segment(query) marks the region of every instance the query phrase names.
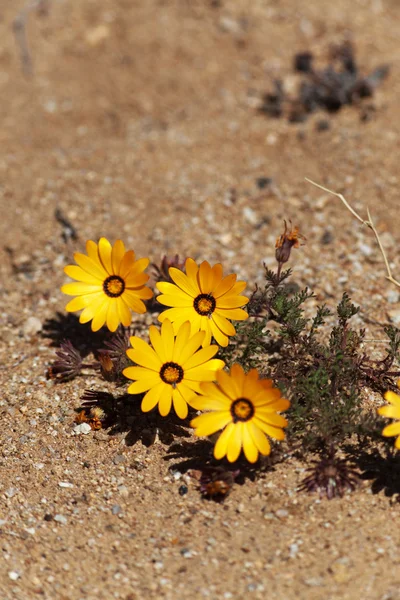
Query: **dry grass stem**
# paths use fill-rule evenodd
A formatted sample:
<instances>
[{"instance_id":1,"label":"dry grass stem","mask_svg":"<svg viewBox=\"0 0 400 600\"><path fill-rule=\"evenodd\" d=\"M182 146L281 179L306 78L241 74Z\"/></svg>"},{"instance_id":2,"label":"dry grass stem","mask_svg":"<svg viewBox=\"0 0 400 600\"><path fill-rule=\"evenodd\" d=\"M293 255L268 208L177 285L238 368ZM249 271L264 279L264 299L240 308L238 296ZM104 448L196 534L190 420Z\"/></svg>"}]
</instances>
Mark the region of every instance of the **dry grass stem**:
<instances>
[{"instance_id":1,"label":"dry grass stem","mask_svg":"<svg viewBox=\"0 0 400 600\"><path fill-rule=\"evenodd\" d=\"M377 231L372 220L370 212L367 207L368 220L365 220L351 207L342 194L333 191L307 178L305 178L306 181L319 188L339 198L348 210L363 224L372 230L377 242L382 256L384 261L387 273L386 278L388 280L393 284L398 287L400 287L400 283L393 277L391 269L385 252Z\"/></svg>"}]
</instances>

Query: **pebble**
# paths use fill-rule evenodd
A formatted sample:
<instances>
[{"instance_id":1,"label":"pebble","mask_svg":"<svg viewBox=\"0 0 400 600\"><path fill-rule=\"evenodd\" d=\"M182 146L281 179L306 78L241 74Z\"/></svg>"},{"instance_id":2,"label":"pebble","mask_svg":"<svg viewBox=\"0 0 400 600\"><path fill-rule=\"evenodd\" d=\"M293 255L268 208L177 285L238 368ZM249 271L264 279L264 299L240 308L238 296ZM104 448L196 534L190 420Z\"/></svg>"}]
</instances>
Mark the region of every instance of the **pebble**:
<instances>
[{"instance_id":1,"label":"pebble","mask_svg":"<svg viewBox=\"0 0 400 600\"><path fill-rule=\"evenodd\" d=\"M112 506L112 513L113 515L117 515L121 513L122 509L120 505L117 504Z\"/></svg>"},{"instance_id":2,"label":"pebble","mask_svg":"<svg viewBox=\"0 0 400 600\"><path fill-rule=\"evenodd\" d=\"M119 455L114 456L113 463L117 465L120 464L124 463L126 460L125 456L121 454L117 454Z\"/></svg>"},{"instance_id":3,"label":"pebble","mask_svg":"<svg viewBox=\"0 0 400 600\"><path fill-rule=\"evenodd\" d=\"M31 336L36 334L42 330L42 324L40 320L36 317L32 316L30 316L25 322L23 326L23 333L25 337Z\"/></svg>"},{"instance_id":4,"label":"pebble","mask_svg":"<svg viewBox=\"0 0 400 600\"><path fill-rule=\"evenodd\" d=\"M64 488L72 488L75 486L72 483L68 482L60 482L58 483L59 487Z\"/></svg>"},{"instance_id":5,"label":"pebble","mask_svg":"<svg viewBox=\"0 0 400 600\"><path fill-rule=\"evenodd\" d=\"M387 311L388 316L391 322L395 325L400 325L400 309L392 309Z\"/></svg>"},{"instance_id":6,"label":"pebble","mask_svg":"<svg viewBox=\"0 0 400 600\"><path fill-rule=\"evenodd\" d=\"M73 434L76 435L85 435L91 432L92 431L90 425L87 423L83 423L76 425L73 429Z\"/></svg>"},{"instance_id":7,"label":"pebble","mask_svg":"<svg viewBox=\"0 0 400 600\"><path fill-rule=\"evenodd\" d=\"M393 304L399 302L399 291L394 289L389 289L386 294L386 298L389 303Z\"/></svg>"},{"instance_id":8,"label":"pebble","mask_svg":"<svg viewBox=\"0 0 400 600\"><path fill-rule=\"evenodd\" d=\"M250 224L252 225L256 225L258 223L259 219L255 211L249 207L244 207L243 210L243 216L246 221Z\"/></svg>"},{"instance_id":9,"label":"pebble","mask_svg":"<svg viewBox=\"0 0 400 600\"><path fill-rule=\"evenodd\" d=\"M88 44L93 47L97 46L106 40L110 35L110 27L104 24L101 24L92 28L87 31L85 37Z\"/></svg>"},{"instance_id":10,"label":"pebble","mask_svg":"<svg viewBox=\"0 0 400 600\"><path fill-rule=\"evenodd\" d=\"M55 521L59 523L64 525L67 524L67 519L64 515L58 514L57 513L54 517L54 521Z\"/></svg>"},{"instance_id":11,"label":"pebble","mask_svg":"<svg viewBox=\"0 0 400 600\"><path fill-rule=\"evenodd\" d=\"M9 578L13 581L15 581L19 579L20 578L20 574L16 571L10 571L8 574Z\"/></svg>"}]
</instances>

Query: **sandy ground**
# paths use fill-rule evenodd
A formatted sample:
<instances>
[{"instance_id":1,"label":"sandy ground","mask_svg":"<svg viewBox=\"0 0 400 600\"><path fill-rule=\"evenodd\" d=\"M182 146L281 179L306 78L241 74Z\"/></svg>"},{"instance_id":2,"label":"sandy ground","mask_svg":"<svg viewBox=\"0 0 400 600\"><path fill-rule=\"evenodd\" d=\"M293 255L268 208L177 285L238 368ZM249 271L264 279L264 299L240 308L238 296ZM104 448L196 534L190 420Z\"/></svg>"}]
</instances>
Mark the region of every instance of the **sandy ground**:
<instances>
[{"instance_id":1,"label":"sandy ground","mask_svg":"<svg viewBox=\"0 0 400 600\"><path fill-rule=\"evenodd\" d=\"M98 378L89 376L59 386L45 379L46 367L54 356L53 343L63 335L65 299L58 289L65 279L62 269L87 239L121 238L140 255L156 261L166 252L219 262L250 282L261 281L263 261L274 264L274 244L284 218L294 220L309 241L293 259L298 284L312 286L319 300L334 308L344 289L363 307L358 319L370 337L383 337L375 322L400 321L397 290L389 287L372 237L331 197L303 182L305 175L346 194L360 212L370 206L395 269L400 274L397 241L398 200L400 5L396 0L309 0L146 0L56 0L41 3L2 0L0 10L0 91L1 95L0 164L1 247L0 414L0 599L7 600L212 599L230 598L400 600L399 504L392 500L399 490L399 465L395 460L389 475L366 479L355 493L329 502L297 491L308 462L283 461L236 486L224 504L204 501L183 467L190 457L189 431L174 424L164 425L150 446L137 428L73 436L74 411L85 388L108 389ZM294 52L311 49L323 65L330 45L346 38L354 40L359 64L368 72L381 63L391 63L392 72L371 101L376 108L370 121L361 122L359 107L348 107L328 119L331 128L320 133L315 126L320 114L299 125L270 119L257 113L260 96L281 76L289 87L297 85L291 69ZM31 62L22 63L12 28L15 18L30 4L34 8L25 17ZM58 207L76 227L80 240L65 243L53 212ZM273 185L265 191L256 186L258 177L272 177ZM178 494L183 483L189 490L185 496ZM330 244L320 241L330 231Z\"/></svg>"}]
</instances>

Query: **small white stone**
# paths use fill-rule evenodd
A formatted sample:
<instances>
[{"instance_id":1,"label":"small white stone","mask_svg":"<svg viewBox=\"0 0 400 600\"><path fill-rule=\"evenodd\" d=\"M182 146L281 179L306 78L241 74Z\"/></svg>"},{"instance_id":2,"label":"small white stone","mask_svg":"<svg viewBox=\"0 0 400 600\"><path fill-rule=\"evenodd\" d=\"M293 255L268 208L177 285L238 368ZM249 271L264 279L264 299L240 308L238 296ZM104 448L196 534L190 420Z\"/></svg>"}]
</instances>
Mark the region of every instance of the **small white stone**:
<instances>
[{"instance_id":1,"label":"small white stone","mask_svg":"<svg viewBox=\"0 0 400 600\"><path fill-rule=\"evenodd\" d=\"M75 486L72 483L68 482L60 482L58 483L59 487L64 488L72 488Z\"/></svg>"},{"instance_id":2,"label":"small white stone","mask_svg":"<svg viewBox=\"0 0 400 600\"><path fill-rule=\"evenodd\" d=\"M41 331L42 327L42 323L41 322L37 317L31 316L25 321L25 322L23 326L23 333L25 336L29 336L34 335Z\"/></svg>"},{"instance_id":3,"label":"small white stone","mask_svg":"<svg viewBox=\"0 0 400 600\"><path fill-rule=\"evenodd\" d=\"M245 219L248 223L252 225L256 225L259 221L258 217L256 213L252 208L248 207L244 207L243 210L243 215Z\"/></svg>"},{"instance_id":4,"label":"small white stone","mask_svg":"<svg viewBox=\"0 0 400 600\"><path fill-rule=\"evenodd\" d=\"M67 524L67 519L64 515L56 514L54 517L54 521L58 522L59 523L64 525Z\"/></svg>"},{"instance_id":5,"label":"small white stone","mask_svg":"<svg viewBox=\"0 0 400 600\"><path fill-rule=\"evenodd\" d=\"M15 581L19 579L20 578L20 574L16 571L10 571L8 574L9 578L13 581Z\"/></svg>"},{"instance_id":6,"label":"small white stone","mask_svg":"<svg viewBox=\"0 0 400 600\"><path fill-rule=\"evenodd\" d=\"M85 435L91 432L92 431L90 426L89 424L84 422L84 423L79 424L77 425L73 428L73 432L75 435L79 435L83 434Z\"/></svg>"}]
</instances>

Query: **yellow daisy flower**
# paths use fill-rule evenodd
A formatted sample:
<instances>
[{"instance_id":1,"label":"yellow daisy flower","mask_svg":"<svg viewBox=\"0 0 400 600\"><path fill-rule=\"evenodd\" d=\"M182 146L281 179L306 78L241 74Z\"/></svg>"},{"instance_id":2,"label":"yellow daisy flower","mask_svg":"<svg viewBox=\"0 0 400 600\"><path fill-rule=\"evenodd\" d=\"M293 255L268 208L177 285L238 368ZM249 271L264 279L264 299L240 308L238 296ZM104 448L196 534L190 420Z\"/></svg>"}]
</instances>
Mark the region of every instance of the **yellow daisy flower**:
<instances>
[{"instance_id":1,"label":"yellow daisy flower","mask_svg":"<svg viewBox=\"0 0 400 600\"><path fill-rule=\"evenodd\" d=\"M133 250L126 252L124 244L121 240L117 240L113 247L106 238L102 237L97 244L89 239L86 244L87 255L75 253L74 258L78 266L74 265L65 266L64 272L77 282L64 284L60 290L67 295L77 296L66 305L66 311L73 312L84 309L80 316L80 323L86 323L92 321L91 327L93 331L99 330L105 323L110 331L115 331L120 323L126 327L130 325L132 317L131 311L142 314L146 312L146 307L142 300L152 298L153 292L144 285L150 277L144 271L149 263L149 258L142 258L136 261Z\"/></svg>"},{"instance_id":2,"label":"yellow daisy flower","mask_svg":"<svg viewBox=\"0 0 400 600\"><path fill-rule=\"evenodd\" d=\"M169 271L170 276L174 283L164 282L158 282L157 287L161 293L156 299L162 304L173 308L163 311L158 318L161 323L167 318L173 323L175 334L183 322L190 320L192 335L198 331L205 331L203 346L210 345L212 335L217 343L224 347L228 345L229 337L235 335L236 331L230 320L244 320L248 318L248 313L240 308L247 304L249 299L239 294L246 288L246 281L236 281L236 275L231 274L223 278L223 269L221 264L217 264L212 267L206 260L198 266L193 259L188 258L185 264L186 274L177 268L171 267Z\"/></svg>"},{"instance_id":3,"label":"yellow daisy flower","mask_svg":"<svg viewBox=\"0 0 400 600\"><path fill-rule=\"evenodd\" d=\"M222 370L217 373L217 385L213 383L201 383L201 395L191 402L191 406L199 410L208 410L212 411L195 417L190 424L195 430L196 436L208 436L223 428L223 430L216 443L214 450L215 459L221 459L226 455L229 462L235 462L238 458L242 448L247 459L250 463L256 463L259 454L270 455L271 447L266 435L277 440L283 440L285 436L282 428L286 427L288 420L276 413L288 409L290 405L289 401L281 397L281 393L278 388L274 388L272 380L259 378L258 370L252 368L247 375L239 364L234 364L229 374Z\"/></svg>"},{"instance_id":4,"label":"yellow daisy flower","mask_svg":"<svg viewBox=\"0 0 400 600\"><path fill-rule=\"evenodd\" d=\"M400 396L392 391L387 391L384 395L385 400L387 400L391 405L384 406L377 409L378 414L385 417L396 419L398 421L388 425L383 429L382 434L384 437L398 436L395 442L395 447L400 450ZM397 385L400 386L400 380Z\"/></svg>"},{"instance_id":5,"label":"yellow daisy flower","mask_svg":"<svg viewBox=\"0 0 400 600\"><path fill-rule=\"evenodd\" d=\"M150 326L149 335L152 347L140 338L135 336L129 338L133 349L127 350L127 356L139 366L128 367L122 372L127 378L135 380L128 388L128 393L135 394L147 392L142 401L141 408L144 413L153 409L157 404L161 417L169 414L172 404L179 418L186 419L188 412L188 405L193 397L200 391L200 383L204 381L214 381L216 377L216 372L224 367L225 363L221 360L212 358L218 351L218 346L212 345L199 350L205 336L205 332L198 332L191 336L190 322L182 323L175 337L172 323L166 319L161 326L161 332L154 326Z\"/></svg>"}]
</instances>

